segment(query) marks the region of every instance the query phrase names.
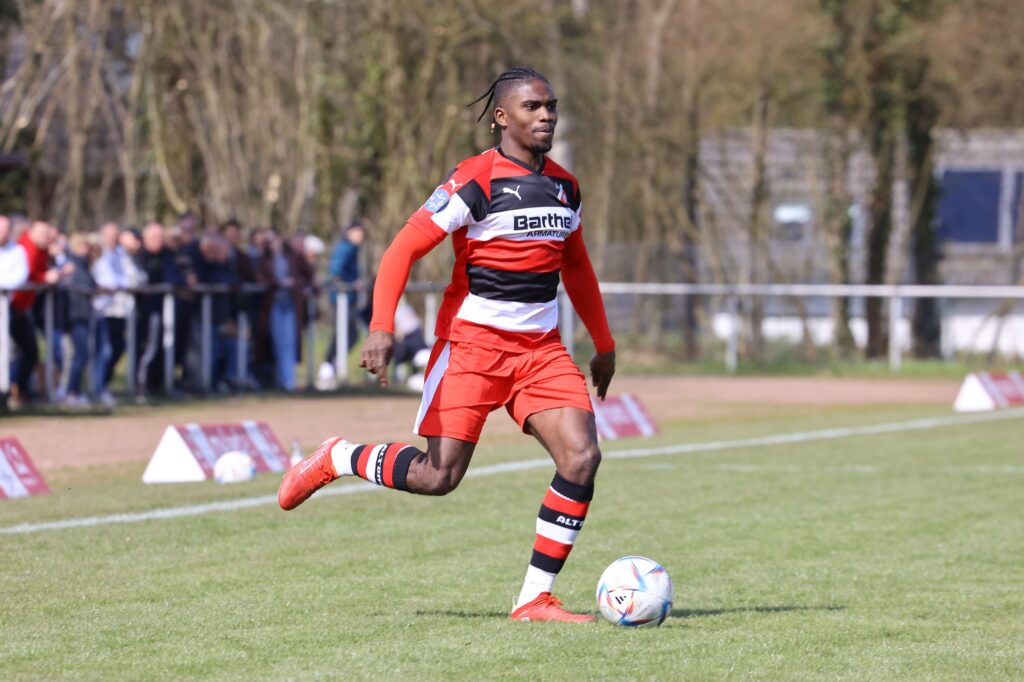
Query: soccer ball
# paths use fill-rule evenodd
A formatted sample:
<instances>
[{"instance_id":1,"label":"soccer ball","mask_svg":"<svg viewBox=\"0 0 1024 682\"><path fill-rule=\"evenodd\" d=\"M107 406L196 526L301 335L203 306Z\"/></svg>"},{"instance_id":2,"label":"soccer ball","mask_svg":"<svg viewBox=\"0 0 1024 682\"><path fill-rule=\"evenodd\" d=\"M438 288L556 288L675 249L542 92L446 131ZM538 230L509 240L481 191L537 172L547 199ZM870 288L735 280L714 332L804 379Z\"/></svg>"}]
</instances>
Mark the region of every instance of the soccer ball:
<instances>
[{"instance_id":1,"label":"soccer ball","mask_svg":"<svg viewBox=\"0 0 1024 682\"><path fill-rule=\"evenodd\" d=\"M671 579L664 567L647 557L627 556L617 560L607 567L600 577L596 595L599 608L604 618L613 624L630 627L658 626L665 620L672 605L673 587Z\"/></svg>"},{"instance_id":2,"label":"soccer ball","mask_svg":"<svg viewBox=\"0 0 1024 682\"><path fill-rule=\"evenodd\" d=\"M256 473L256 465L252 457L244 452L236 450L223 453L216 461L214 467L214 477L217 482L222 484L243 482L252 480Z\"/></svg>"}]
</instances>

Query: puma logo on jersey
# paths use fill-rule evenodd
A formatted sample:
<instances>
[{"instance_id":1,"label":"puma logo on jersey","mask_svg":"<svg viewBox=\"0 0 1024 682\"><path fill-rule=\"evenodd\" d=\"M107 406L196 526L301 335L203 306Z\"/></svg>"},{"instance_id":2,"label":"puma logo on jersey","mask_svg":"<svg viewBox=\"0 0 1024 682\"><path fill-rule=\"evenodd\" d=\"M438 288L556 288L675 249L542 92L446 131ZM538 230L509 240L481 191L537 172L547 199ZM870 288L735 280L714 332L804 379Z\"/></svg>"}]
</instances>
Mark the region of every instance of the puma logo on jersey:
<instances>
[{"instance_id":1,"label":"puma logo on jersey","mask_svg":"<svg viewBox=\"0 0 1024 682\"><path fill-rule=\"evenodd\" d=\"M511 194L517 197L521 202L522 198L519 192L521 185L517 185L517 187L513 190L507 187L503 188L503 193Z\"/></svg>"},{"instance_id":2,"label":"puma logo on jersey","mask_svg":"<svg viewBox=\"0 0 1024 682\"><path fill-rule=\"evenodd\" d=\"M451 184L451 193L455 193L459 187L463 186L466 183L457 183L453 177L446 184Z\"/></svg>"}]
</instances>

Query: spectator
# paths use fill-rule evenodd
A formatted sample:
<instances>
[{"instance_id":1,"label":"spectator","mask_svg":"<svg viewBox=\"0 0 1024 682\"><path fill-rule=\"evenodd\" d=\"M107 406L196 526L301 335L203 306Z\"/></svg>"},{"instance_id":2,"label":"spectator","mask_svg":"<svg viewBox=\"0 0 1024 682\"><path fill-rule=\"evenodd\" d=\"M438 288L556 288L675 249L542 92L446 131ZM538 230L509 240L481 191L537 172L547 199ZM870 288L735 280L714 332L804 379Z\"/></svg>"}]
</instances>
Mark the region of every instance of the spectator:
<instances>
[{"instance_id":1,"label":"spectator","mask_svg":"<svg viewBox=\"0 0 1024 682\"><path fill-rule=\"evenodd\" d=\"M42 335L50 354L55 374L53 378L53 394L49 396L51 402L64 403L68 378L65 354L64 337L70 333L68 290L60 286L47 290L37 297L33 307L33 313L38 333ZM70 262L68 254L68 239L56 227L51 225L53 237L48 250L50 267L71 269L75 266ZM48 338L46 326L46 299L52 299L52 336Z\"/></svg>"},{"instance_id":2,"label":"spectator","mask_svg":"<svg viewBox=\"0 0 1024 682\"><path fill-rule=\"evenodd\" d=\"M137 228L132 227L128 227L120 233L118 241L125 254L134 259L138 254L142 247L141 234Z\"/></svg>"},{"instance_id":3,"label":"spectator","mask_svg":"<svg viewBox=\"0 0 1024 682\"><path fill-rule=\"evenodd\" d=\"M308 273L308 266L301 253L294 250L288 240L284 239L276 229L272 229L268 245L261 261L261 280L272 288L263 317L267 322L275 365L275 383L278 388L293 392L297 387L294 368L299 354L299 333L302 322L304 273Z\"/></svg>"},{"instance_id":4,"label":"spectator","mask_svg":"<svg viewBox=\"0 0 1024 682\"><path fill-rule=\"evenodd\" d=\"M180 216L178 223L172 228L176 238L175 244L166 244L174 257L176 267L184 281L185 287L175 298L175 366L180 368L183 382L195 388L200 384L199 332L198 299L192 291L200 279L197 272L201 258L199 243L197 236L197 219L193 213L187 212Z\"/></svg>"},{"instance_id":5,"label":"spectator","mask_svg":"<svg viewBox=\"0 0 1024 682\"><path fill-rule=\"evenodd\" d=\"M394 318L395 336L395 342L392 359L394 368L394 378L396 383L403 382L427 364L426 359L422 359L422 353L428 349L424 335L422 320L415 310L403 296L399 301ZM421 358L419 362L417 355Z\"/></svg>"},{"instance_id":6,"label":"spectator","mask_svg":"<svg viewBox=\"0 0 1024 682\"><path fill-rule=\"evenodd\" d=\"M163 379L162 315L163 305L163 293L149 292L137 296L139 313L137 320L141 351L138 362L136 386L139 398L143 398L149 391L160 388L169 393L173 392L174 386L165 386ZM142 247L138 255L138 268L143 282L149 286L167 284L179 287L186 283L175 263L173 253L165 246L163 225L153 222L145 227L142 234Z\"/></svg>"},{"instance_id":7,"label":"spectator","mask_svg":"<svg viewBox=\"0 0 1024 682\"><path fill-rule=\"evenodd\" d=\"M73 357L68 375L67 392L63 401L67 406L75 408L90 407L90 399L82 392L82 377L88 364L89 356L89 341L93 315L92 306L92 295L95 285L90 266L90 246L85 236L81 234L73 234L69 241L68 262L74 266L72 273L65 281L67 292L67 315L68 331L71 338Z\"/></svg>"},{"instance_id":8,"label":"spectator","mask_svg":"<svg viewBox=\"0 0 1024 682\"><path fill-rule=\"evenodd\" d=\"M115 401L108 388L115 368L126 349L127 327L128 319L134 309L135 302L132 294L121 290L135 288L139 282L139 274L131 255L122 243L128 243L131 247L131 240L137 241L129 231L122 232L116 223L108 222L101 227L99 233L102 252L92 266L92 272L97 288L106 291L96 296L93 301L96 314L96 362L93 371L93 390L98 400L108 407L112 407Z\"/></svg>"},{"instance_id":9,"label":"spectator","mask_svg":"<svg viewBox=\"0 0 1024 682\"><path fill-rule=\"evenodd\" d=\"M347 354L357 342L358 332L357 320L358 316L358 290L362 285L359 259L361 246L365 240L366 232L364 226L358 221L349 225L344 231L342 236L332 253L328 270L329 275L335 283L340 283L353 288L344 294L349 307L346 322L348 333ZM324 360L318 372L317 385L327 388L333 387L336 381L334 365L337 348L337 339L333 332ZM337 291L332 289L330 297L332 307L337 311Z\"/></svg>"},{"instance_id":10,"label":"spectator","mask_svg":"<svg viewBox=\"0 0 1024 682\"><path fill-rule=\"evenodd\" d=\"M253 293L248 300L248 314L251 326L252 366L251 372L255 386L272 386L275 382L275 366L272 345L269 330L269 318L268 314L270 295L266 290ZM267 269L266 262L271 232L267 228L257 227L250 233L247 254L252 265L256 282L267 285L273 282L266 277Z\"/></svg>"},{"instance_id":11,"label":"spectator","mask_svg":"<svg viewBox=\"0 0 1024 682\"><path fill-rule=\"evenodd\" d=\"M27 402L33 400L36 395L30 381L38 363L39 353L32 310L36 297L36 291L20 291L11 298L11 332L19 351L18 367L14 384L18 386L20 400ZM27 284L55 284L64 276L69 275L72 268L66 265L59 269L50 266L49 249L56 235L56 230L45 221L33 221L26 231L20 235L18 243L24 251L28 268Z\"/></svg>"},{"instance_id":12,"label":"spectator","mask_svg":"<svg viewBox=\"0 0 1024 682\"><path fill-rule=\"evenodd\" d=\"M319 266L320 258L325 250L325 245L322 239L314 235L306 235L303 240L303 253L307 261L315 273Z\"/></svg>"},{"instance_id":13,"label":"spectator","mask_svg":"<svg viewBox=\"0 0 1024 682\"><path fill-rule=\"evenodd\" d=\"M8 216L0 214L0 290L13 290L25 285L29 276L29 265L24 248L12 238L12 222ZM35 338L31 320L9 306L9 332L20 355L25 353L25 341L24 336L26 328L34 344ZM8 396L4 393L0 398L0 407L6 408Z\"/></svg>"},{"instance_id":14,"label":"spectator","mask_svg":"<svg viewBox=\"0 0 1024 682\"><path fill-rule=\"evenodd\" d=\"M211 328L203 331L209 334L208 342L210 350L209 369L212 387L219 391L226 391L235 385L237 337L236 314L234 290L209 293L211 304ZM209 231L200 240L200 260L196 263L199 280L202 284L237 288L238 278L229 265L230 247L226 240L216 232Z\"/></svg>"},{"instance_id":15,"label":"spectator","mask_svg":"<svg viewBox=\"0 0 1024 682\"><path fill-rule=\"evenodd\" d=\"M231 219L220 226L220 233L226 242L228 257L227 264L236 287L241 288L248 284L254 284L257 280L256 266L250 252L244 245L241 226L237 220ZM261 301L258 294L254 292L238 291L234 297L234 307L236 314L240 311L245 313L249 329L258 320ZM237 388L255 388L252 376L252 362L254 355L250 343L247 347L247 356L244 363L244 376L235 376L235 383ZM235 330L237 340L237 334L245 334L247 329L239 327Z\"/></svg>"}]
</instances>

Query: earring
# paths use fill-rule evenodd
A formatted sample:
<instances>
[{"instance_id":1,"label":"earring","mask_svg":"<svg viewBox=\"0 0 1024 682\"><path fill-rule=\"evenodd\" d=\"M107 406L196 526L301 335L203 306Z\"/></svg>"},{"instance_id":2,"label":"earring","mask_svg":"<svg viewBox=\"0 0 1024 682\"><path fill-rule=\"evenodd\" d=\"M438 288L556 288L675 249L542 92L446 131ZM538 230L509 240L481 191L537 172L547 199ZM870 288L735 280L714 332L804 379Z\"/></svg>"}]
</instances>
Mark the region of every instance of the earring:
<instances>
[{"instance_id":1,"label":"earring","mask_svg":"<svg viewBox=\"0 0 1024 682\"><path fill-rule=\"evenodd\" d=\"M493 134L495 133L496 129L496 123L494 122L493 121L490 125L490 133Z\"/></svg>"}]
</instances>

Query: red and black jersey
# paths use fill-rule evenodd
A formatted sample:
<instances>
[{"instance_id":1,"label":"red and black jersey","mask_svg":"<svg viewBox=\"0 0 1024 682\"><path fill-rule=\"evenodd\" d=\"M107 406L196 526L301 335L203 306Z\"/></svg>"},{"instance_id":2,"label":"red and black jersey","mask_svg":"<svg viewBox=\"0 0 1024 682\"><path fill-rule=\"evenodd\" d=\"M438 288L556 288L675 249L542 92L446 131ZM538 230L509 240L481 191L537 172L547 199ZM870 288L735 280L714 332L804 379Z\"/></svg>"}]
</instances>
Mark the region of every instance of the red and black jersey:
<instances>
[{"instance_id":1,"label":"red and black jersey","mask_svg":"<svg viewBox=\"0 0 1024 682\"><path fill-rule=\"evenodd\" d=\"M435 329L436 337L518 351L557 338L558 311L557 291L561 275L565 269L567 290L571 288L567 268L582 267L588 279L585 296L579 286L569 294L602 351L614 347L581 235L581 197L577 180L567 171L547 158L538 171L494 148L461 162L407 223L420 232L427 250L451 234L456 257L451 283L446 289ZM376 298L372 329L388 329L395 307L386 304L378 311ZM582 308L599 307L600 315L587 315ZM379 278L386 275L383 261ZM402 241L397 237L390 251Z\"/></svg>"}]
</instances>

